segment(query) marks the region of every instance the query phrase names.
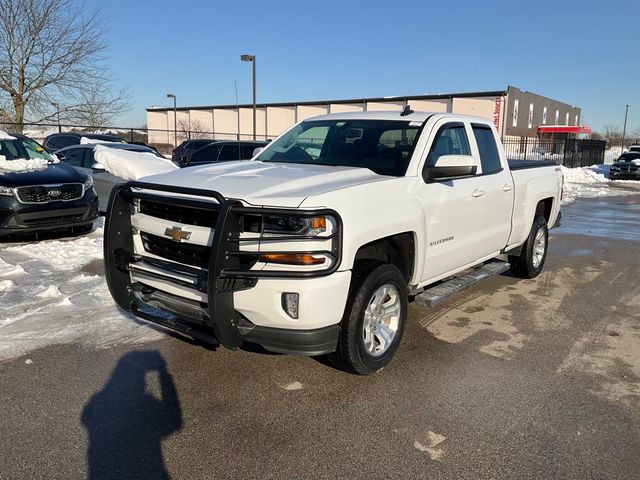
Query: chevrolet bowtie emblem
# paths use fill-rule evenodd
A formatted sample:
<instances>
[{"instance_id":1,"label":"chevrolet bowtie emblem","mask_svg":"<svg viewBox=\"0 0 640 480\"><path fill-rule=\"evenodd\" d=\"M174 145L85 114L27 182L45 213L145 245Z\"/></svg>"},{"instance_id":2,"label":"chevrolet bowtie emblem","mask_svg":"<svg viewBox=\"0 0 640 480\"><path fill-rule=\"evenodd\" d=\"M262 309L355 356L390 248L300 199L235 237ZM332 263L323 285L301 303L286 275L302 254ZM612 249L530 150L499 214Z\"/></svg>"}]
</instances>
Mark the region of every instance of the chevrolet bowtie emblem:
<instances>
[{"instance_id":1,"label":"chevrolet bowtie emblem","mask_svg":"<svg viewBox=\"0 0 640 480\"><path fill-rule=\"evenodd\" d=\"M170 236L172 240L178 242L189 240L191 236L191 232L183 231L181 227L177 227L165 228L164 236Z\"/></svg>"}]
</instances>

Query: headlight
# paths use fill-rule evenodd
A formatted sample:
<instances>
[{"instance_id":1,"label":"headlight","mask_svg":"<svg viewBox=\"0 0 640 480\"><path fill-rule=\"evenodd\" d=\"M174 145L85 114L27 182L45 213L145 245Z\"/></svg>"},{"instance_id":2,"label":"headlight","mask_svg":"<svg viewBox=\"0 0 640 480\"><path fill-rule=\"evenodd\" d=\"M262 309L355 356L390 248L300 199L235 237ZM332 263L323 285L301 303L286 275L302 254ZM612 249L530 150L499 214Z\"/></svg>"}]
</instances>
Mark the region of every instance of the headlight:
<instances>
[{"instance_id":1,"label":"headlight","mask_svg":"<svg viewBox=\"0 0 640 480\"><path fill-rule=\"evenodd\" d=\"M331 223L326 216L309 217L287 216L277 216L265 215L263 222L263 231L265 234L284 235L315 236L327 231L327 227Z\"/></svg>"},{"instance_id":2,"label":"headlight","mask_svg":"<svg viewBox=\"0 0 640 480\"><path fill-rule=\"evenodd\" d=\"M615 167L614 166L610 167L610 170L613 171L618 171L620 170L619 167Z\"/></svg>"},{"instance_id":3,"label":"headlight","mask_svg":"<svg viewBox=\"0 0 640 480\"><path fill-rule=\"evenodd\" d=\"M4 186L0 186L0 195L9 196L13 196L13 192L11 188Z\"/></svg>"},{"instance_id":4,"label":"headlight","mask_svg":"<svg viewBox=\"0 0 640 480\"><path fill-rule=\"evenodd\" d=\"M87 179L84 183L84 190L86 191L92 188L94 183L93 180L94 179L90 176L89 175Z\"/></svg>"}]
</instances>

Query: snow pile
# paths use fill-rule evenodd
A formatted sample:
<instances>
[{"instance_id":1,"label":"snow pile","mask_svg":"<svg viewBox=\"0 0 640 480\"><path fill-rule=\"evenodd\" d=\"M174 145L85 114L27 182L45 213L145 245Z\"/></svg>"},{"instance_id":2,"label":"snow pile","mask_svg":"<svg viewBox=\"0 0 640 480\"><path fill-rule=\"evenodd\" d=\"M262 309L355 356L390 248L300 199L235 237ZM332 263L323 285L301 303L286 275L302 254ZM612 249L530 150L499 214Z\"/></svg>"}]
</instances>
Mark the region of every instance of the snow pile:
<instances>
[{"instance_id":1,"label":"snow pile","mask_svg":"<svg viewBox=\"0 0 640 480\"><path fill-rule=\"evenodd\" d=\"M146 152L136 152L110 148L103 145L97 145L94 151L94 156L97 163L102 164L107 171L116 176L129 180L137 180L143 177L150 175L170 172L178 169L178 167L170 161L159 157L152 153Z\"/></svg>"},{"instance_id":2,"label":"snow pile","mask_svg":"<svg viewBox=\"0 0 640 480\"><path fill-rule=\"evenodd\" d=\"M35 159L22 159L6 160L6 156L0 155L0 170L14 172L22 172L39 170L46 169L50 161L41 158Z\"/></svg>"},{"instance_id":3,"label":"snow pile","mask_svg":"<svg viewBox=\"0 0 640 480\"><path fill-rule=\"evenodd\" d=\"M101 273L103 233L101 218L98 229L88 235L71 239L43 241L17 245L0 245L0 361L16 357L49 345L77 343L99 348L105 348L120 344L138 344L161 339L164 335L117 308L108 290L104 275L94 273Z\"/></svg>"},{"instance_id":4,"label":"snow pile","mask_svg":"<svg viewBox=\"0 0 640 480\"><path fill-rule=\"evenodd\" d=\"M2 130L0 130L0 141L5 140L16 140L16 138L10 135L6 132Z\"/></svg>"},{"instance_id":5,"label":"snow pile","mask_svg":"<svg viewBox=\"0 0 640 480\"><path fill-rule=\"evenodd\" d=\"M94 138L81 137L80 142L80 144L84 145L87 144L98 144L115 143L113 142L108 140L92 139Z\"/></svg>"},{"instance_id":6,"label":"snow pile","mask_svg":"<svg viewBox=\"0 0 640 480\"><path fill-rule=\"evenodd\" d=\"M606 196L618 196L630 194L634 192L620 189L613 189L610 187L611 183L608 177L610 165L593 165L588 167L569 168L562 166L562 171L564 178L564 193L562 203L565 204L572 203L578 197L592 198ZM624 181L616 180L616 183L627 183ZM639 182L629 181L631 183L637 183Z\"/></svg>"},{"instance_id":7,"label":"snow pile","mask_svg":"<svg viewBox=\"0 0 640 480\"><path fill-rule=\"evenodd\" d=\"M42 262L57 270L62 271L74 270L79 268L85 264L98 259L102 259L102 238L97 238L93 236L78 237L74 242L54 240L31 243L6 248L5 252L27 259L37 259Z\"/></svg>"}]
</instances>

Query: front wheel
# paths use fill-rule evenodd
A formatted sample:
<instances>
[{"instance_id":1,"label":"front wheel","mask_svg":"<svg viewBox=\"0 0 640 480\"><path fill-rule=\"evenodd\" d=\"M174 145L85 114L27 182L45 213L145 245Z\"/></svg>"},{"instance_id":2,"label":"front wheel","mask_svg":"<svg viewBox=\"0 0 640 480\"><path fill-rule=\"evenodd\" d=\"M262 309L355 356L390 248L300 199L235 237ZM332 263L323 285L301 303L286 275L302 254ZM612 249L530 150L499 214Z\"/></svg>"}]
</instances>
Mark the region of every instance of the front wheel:
<instances>
[{"instance_id":1,"label":"front wheel","mask_svg":"<svg viewBox=\"0 0 640 480\"><path fill-rule=\"evenodd\" d=\"M546 258L548 243L548 229L546 219L541 216L537 216L534 220L531 230L527 239L522 246L520 255L516 256L512 255L509 256L509 261L511 265L511 272L514 276L522 278L536 278L541 272Z\"/></svg>"},{"instance_id":2,"label":"front wheel","mask_svg":"<svg viewBox=\"0 0 640 480\"><path fill-rule=\"evenodd\" d=\"M372 264L354 271L354 276L341 326L340 335L336 352L328 356L329 361L337 368L352 373L363 375L371 374L384 368L392 359L400 343L407 317L407 284L401 272L397 267L387 264Z\"/></svg>"}]
</instances>

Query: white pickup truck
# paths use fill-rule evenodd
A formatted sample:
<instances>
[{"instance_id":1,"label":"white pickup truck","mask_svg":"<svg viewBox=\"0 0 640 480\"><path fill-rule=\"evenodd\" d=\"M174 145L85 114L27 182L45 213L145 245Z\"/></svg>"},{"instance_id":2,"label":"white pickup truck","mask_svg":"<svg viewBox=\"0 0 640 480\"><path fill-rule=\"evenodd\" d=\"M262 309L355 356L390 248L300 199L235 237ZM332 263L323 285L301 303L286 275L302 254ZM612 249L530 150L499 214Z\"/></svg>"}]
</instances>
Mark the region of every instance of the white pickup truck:
<instances>
[{"instance_id":1,"label":"white pickup truck","mask_svg":"<svg viewBox=\"0 0 640 480\"><path fill-rule=\"evenodd\" d=\"M545 162L508 161L494 127L487 119L446 113L356 112L326 115L306 120L286 131L252 159L183 169L118 186L111 195L105 234L105 257L108 285L117 304L136 315L196 339L235 348L249 342L274 352L325 355L337 367L360 375L375 372L388 364L398 347L406 323L408 300L430 297L451 277L485 265L501 254L507 254L513 275L529 279L541 273L547 252L548 228L559 222L563 176L558 165Z\"/></svg>"}]
</instances>

